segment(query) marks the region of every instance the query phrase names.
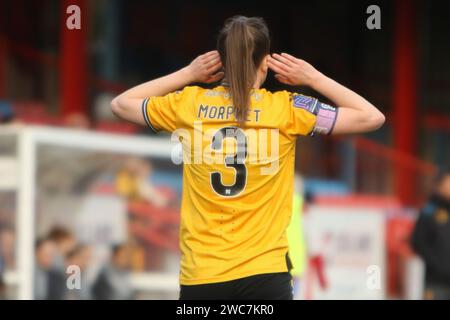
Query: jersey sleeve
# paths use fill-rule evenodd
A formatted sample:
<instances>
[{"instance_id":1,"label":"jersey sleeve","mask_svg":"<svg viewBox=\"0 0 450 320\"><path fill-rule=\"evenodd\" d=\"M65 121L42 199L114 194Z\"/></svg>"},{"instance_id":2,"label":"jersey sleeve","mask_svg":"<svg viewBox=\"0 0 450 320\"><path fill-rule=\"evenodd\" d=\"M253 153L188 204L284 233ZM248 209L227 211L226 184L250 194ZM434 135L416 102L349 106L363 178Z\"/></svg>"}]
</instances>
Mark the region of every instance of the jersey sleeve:
<instances>
[{"instance_id":1,"label":"jersey sleeve","mask_svg":"<svg viewBox=\"0 0 450 320\"><path fill-rule=\"evenodd\" d=\"M289 93L289 117L288 132L293 135L308 135L313 136L316 134L322 134L326 135L331 134L337 118L338 110L337 108L321 102L316 98L294 93Z\"/></svg>"},{"instance_id":2,"label":"jersey sleeve","mask_svg":"<svg viewBox=\"0 0 450 320\"><path fill-rule=\"evenodd\" d=\"M186 87L182 90L178 91L159 97L153 97L145 99L142 104L142 111L145 122L154 132L164 131L173 132L177 127L177 119L178 111L182 106L190 103L192 90L190 87Z\"/></svg>"}]
</instances>

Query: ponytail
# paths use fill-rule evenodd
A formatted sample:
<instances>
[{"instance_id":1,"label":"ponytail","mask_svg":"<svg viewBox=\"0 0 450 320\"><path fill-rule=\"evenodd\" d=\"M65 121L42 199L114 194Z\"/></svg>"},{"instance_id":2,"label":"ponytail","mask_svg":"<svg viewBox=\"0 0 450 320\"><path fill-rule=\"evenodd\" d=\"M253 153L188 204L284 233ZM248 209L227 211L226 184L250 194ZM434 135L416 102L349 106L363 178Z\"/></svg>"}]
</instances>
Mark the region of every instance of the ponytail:
<instances>
[{"instance_id":1,"label":"ponytail","mask_svg":"<svg viewBox=\"0 0 450 320\"><path fill-rule=\"evenodd\" d=\"M265 55L269 53L270 44L270 40L267 27L261 18L248 18L241 16L237 16L228 20L219 36L218 43L218 48L225 70L225 76L229 84L229 88L235 111L235 118L241 126L245 123L249 112L251 91L256 79L257 68Z\"/></svg>"},{"instance_id":2,"label":"ponytail","mask_svg":"<svg viewBox=\"0 0 450 320\"><path fill-rule=\"evenodd\" d=\"M227 53L225 64L225 72L230 87L230 91L235 109L235 116L241 125L247 117L250 103L250 92L255 80L256 72L252 59L253 43L247 27L245 18L242 17L235 20L231 25L225 41L225 49Z\"/></svg>"}]
</instances>

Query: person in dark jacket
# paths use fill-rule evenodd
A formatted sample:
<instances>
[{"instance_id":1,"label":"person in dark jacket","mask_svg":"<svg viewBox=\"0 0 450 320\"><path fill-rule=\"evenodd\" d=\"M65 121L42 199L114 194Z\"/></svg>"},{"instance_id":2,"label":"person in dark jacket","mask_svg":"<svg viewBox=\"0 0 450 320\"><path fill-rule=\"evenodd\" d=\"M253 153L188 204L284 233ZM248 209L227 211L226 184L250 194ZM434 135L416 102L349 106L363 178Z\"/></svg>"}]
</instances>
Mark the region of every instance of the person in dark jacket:
<instances>
[{"instance_id":1,"label":"person in dark jacket","mask_svg":"<svg viewBox=\"0 0 450 320\"><path fill-rule=\"evenodd\" d=\"M67 291L65 275L61 270L56 270L53 268L53 264L55 252L55 246L53 242L45 237L41 239L37 240L35 247L35 258L34 283L34 299L39 300L57 300L64 299Z\"/></svg>"},{"instance_id":2,"label":"person in dark jacket","mask_svg":"<svg viewBox=\"0 0 450 320\"><path fill-rule=\"evenodd\" d=\"M15 114L11 104L9 102L2 100L0 100L0 124L6 124L14 122L15 118Z\"/></svg>"},{"instance_id":3,"label":"person in dark jacket","mask_svg":"<svg viewBox=\"0 0 450 320\"><path fill-rule=\"evenodd\" d=\"M0 300L4 300L7 299L7 290L6 285L4 281L3 270L0 265Z\"/></svg>"},{"instance_id":4,"label":"person in dark jacket","mask_svg":"<svg viewBox=\"0 0 450 320\"><path fill-rule=\"evenodd\" d=\"M450 173L446 172L439 175L435 189L427 204L421 211L415 226L412 237L412 246L414 250L423 260L425 264L425 299L450 300Z\"/></svg>"},{"instance_id":5,"label":"person in dark jacket","mask_svg":"<svg viewBox=\"0 0 450 320\"><path fill-rule=\"evenodd\" d=\"M129 300L134 298L134 293L130 281L130 276L129 267L130 263L129 250L128 246L124 244L112 246L111 263L104 268L103 268L93 285L92 290L92 295L95 300Z\"/></svg>"},{"instance_id":6,"label":"person in dark jacket","mask_svg":"<svg viewBox=\"0 0 450 320\"><path fill-rule=\"evenodd\" d=\"M68 290L67 294L66 299L71 300L87 300L91 299L91 284L88 280L86 275L91 261L92 255L92 250L90 246L82 244L79 244L66 255L66 268L73 266L77 266L80 270L80 287L75 289Z\"/></svg>"}]
</instances>

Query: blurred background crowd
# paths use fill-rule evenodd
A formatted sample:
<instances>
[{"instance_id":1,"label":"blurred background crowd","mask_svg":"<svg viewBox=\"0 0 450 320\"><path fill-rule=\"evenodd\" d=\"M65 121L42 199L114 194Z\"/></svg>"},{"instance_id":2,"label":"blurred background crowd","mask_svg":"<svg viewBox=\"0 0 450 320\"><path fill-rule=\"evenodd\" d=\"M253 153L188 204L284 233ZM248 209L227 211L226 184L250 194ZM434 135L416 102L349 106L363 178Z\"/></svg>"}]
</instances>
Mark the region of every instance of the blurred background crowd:
<instances>
[{"instance_id":1,"label":"blurred background crowd","mask_svg":"<svg viewBox=\"0 0 450 320\"><path fill-rule=\"evenodd\" d=\"M114 96L132 85L166 74L184 66L198 55L215 47L215 36L226 18L238 14L264 17L271 31L273 52L286 51L309 61L320 70L364 95L387 115L387 123L381 130L364 136L299 138L296 153L296 170L302 181L294 200L293 224L290 228L291 249L296 260L296 293L299 298L450 299L450 143L450 26L447 1L403 0L368 1L364 0L278 2L269 6L253 0L217 2L206 1L80 0L4 0L0 2L0 298L71 299L177 298L178 248L177 244L181 181L181 169L170 162L170 152L163 155L169 136L156 136L149 130L119 121L111 114L109 103ZM372 292L364 286L369 265L381 266L382 290ZM374 4L380 7L382 29L367 29L367 7ZM81 30L69 30L66 25L69 5L77 5L81 11ZM81 289L69 290L67 266L79 266L81 273ZM266 85L269 90L288 89L269 76ZM301 93L318 96L309 89L298 88ZM23 179L20 172L33 172ZM27 135L35 137L27 144Z\"/></svg>"},{"instance_id":2,"label":"blurred background crowd","mask_svg":"<svg viewBox=\"0 0 450 320\"><path fill-rule=\"evenodd\" d=\"M69 231L63 228L55 227L45 237L41 238L36 241L35 249L36 261L34 279L34 299L133 299L133 292L128 278L130 261L129 256L129 248L124 244L119 244L112 246L110 254L110 259L100 271L95 279L91 282L87 281L85 277L80 277L80 281L84 280L79 286L78 290L69 290L67 284L67 266L78 266L81 272L85 271L90 264L92 252L90 246L76 242L75 236Z\"/></svg>"}]
</instances>

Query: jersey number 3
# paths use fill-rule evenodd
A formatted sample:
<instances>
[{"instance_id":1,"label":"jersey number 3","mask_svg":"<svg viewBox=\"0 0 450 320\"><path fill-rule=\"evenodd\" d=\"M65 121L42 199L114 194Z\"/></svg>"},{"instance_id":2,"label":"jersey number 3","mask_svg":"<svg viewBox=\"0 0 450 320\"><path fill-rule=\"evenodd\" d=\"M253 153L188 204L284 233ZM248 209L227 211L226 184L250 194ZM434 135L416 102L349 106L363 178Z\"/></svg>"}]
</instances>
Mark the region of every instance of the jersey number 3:
<instances>
[{"instance_id":1,"label":"jersey number 3","mask_svg":"<svg viewBox=\"0 0 450 320\"><path fill-rule=\"evenodd\" d=\"M234 168L236 172L234 185L224 185L222 182L222 174L219 172L212 172L210 176L211 185L214 191L218 194L225 197L231 197L239 195L245 189L247 178L247 169L245 163L247 156L247 139L243 130L237 127L224 127L217 131L212 138L212 149L218 151L222 150L223 144L225 138L231 138L236 140L236 151L234 155L227 155L224 160L224 165L230 168Z\"/></svg>"}]
</instances>

